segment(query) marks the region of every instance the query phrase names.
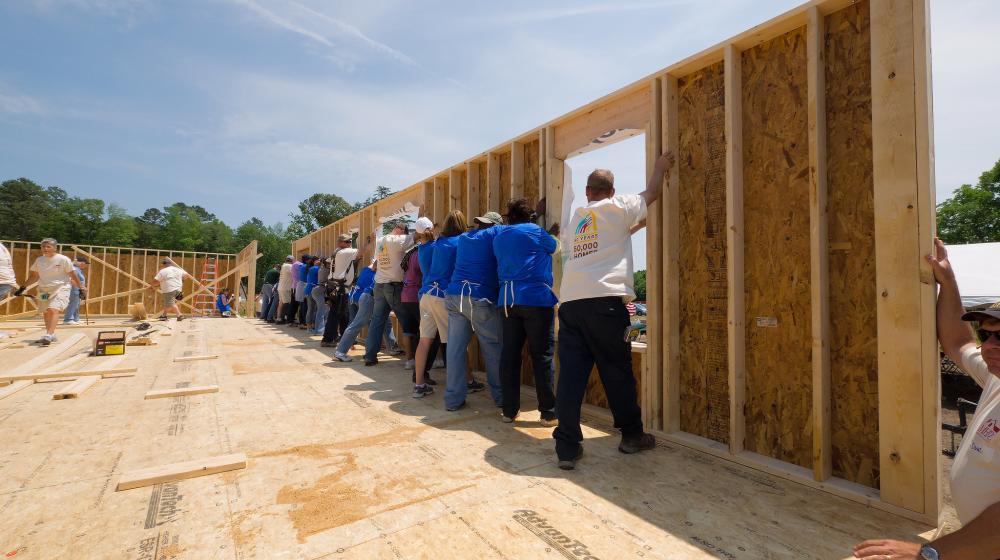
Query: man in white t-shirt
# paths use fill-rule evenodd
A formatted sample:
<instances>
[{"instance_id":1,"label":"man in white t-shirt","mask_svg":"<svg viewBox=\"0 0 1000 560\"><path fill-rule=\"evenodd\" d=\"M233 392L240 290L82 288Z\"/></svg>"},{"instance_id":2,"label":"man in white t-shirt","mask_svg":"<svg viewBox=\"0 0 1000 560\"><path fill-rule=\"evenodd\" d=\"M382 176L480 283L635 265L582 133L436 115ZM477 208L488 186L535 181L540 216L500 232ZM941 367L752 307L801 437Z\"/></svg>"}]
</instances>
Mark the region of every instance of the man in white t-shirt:
<instances>
[{"instance_id":1,"label":"man in white t-shirt","mask_svg":"<svg viewBox=\"0 0 1000 560\"><path fill-rule=\"evenodd\" d=\"M576 209L569 224L563 224L563 251L567 258L561 279L558 339L560 370L556 395L559 426L553 431L559 468L572 470L583 452L580 413L590 374L595 363L618 429L623 433L618 451L631 453L654 448L654 436L644 432L637 397L636 382L632 370L630 342L626 338L631 325L625 303L634 299L631 234L645 221L647 205L659 198L664 179L675 161L672 153L668 152L657 159L645 192L635 195L615 195L613 174L607 170L596 170L588 177L586 189L587 205Z\"/></svg>"},{"instance_id":2,"label":"man in white t-shirt","mask_svg":"<svg viewBox=\"0 0 1000 560\"><path fill-rule=\"evenodd\" d=\"M382 343L382 335L391 310L396 312L397 317L404 313L401 302L404 274L401 263L406 250L413 245L413 235L408 233L408 226L404 223L397 223L390 234L385 235L379 242L375 254L377 265L373 295L374 307L366 341L365 366L377 365L377 355Z\"/></svg>"},{"instance_id":3,"label":"man in white t-shirt","mask_svg":"<svg viewBox=\"0 0 1000 560\"><path fill-rule=\"evenodd\" d=\"M910 560L993 559L1000 558L1000 532L997 525L1000 520L1000 302L985 310L965 313L954 273L944 243L935 239L936 255L926 256L940 288L937 303L937 331L941 349L983 388L976 412L968 426L952 466L950 482L954 506L963 528L925 544L888 540L870 540L854 547L854 557L876 559L889 558ZM980 323L976 338L965 320ZM982 344L977 348L977 337Z\"/></svg>"},{"instance_id":4,"label":"man in white t-shirt","mask_svg":"<svg viewBox=\"0 0 1000 560\"><path fill-rule=\"evenodd\" d=\"M26 286L30 285L37 276L38 282L38 295L35 301L38 309L43 315L46 333L39 341L43 345L49 345L56 340L55 332L59 316L68 306L72 287L81 288L80 283L74 273L72 261L64 255L58 253L58 245L56 239L46 238L41 241L42 255L30 266L31 273L25 282ZM23 286L14 293L20 296L24 290Z\"/></svg>"},{"instance_id":5,"label":"man in white t-shirt","mask_svg":"<svg viewBox=\"0 0 1000 560\"><path fill-rule=\"evenodd\" d=\"M177 303L177 296L182 292L183 278L192 276L173 263L169 258L165 258L161 262L162 267L155 276L151 286L155 287L159 287L163 303L163 312L159 319L166 320L168 312L173 312L177 317L178 321L183 320L184 318Z\"/></svg>"},{"instance_id":6,"label":"man in white t-shirt","mask_svg":"<svg viewBox=\"0 0 1000 560\"><path fill-rule=\"evenodd\" d=\"M327 285L327 298L330 308L326 318L321 346L328 347L335 347L340 334L346 331L348 324L348 294L357 274L358 249L352 247L352 236L348 234L341 234L338 238L338 247L332 259Z\"/></svg>"},{"instance_id":7,"label":"man in white t-shirt","mask_svg":"<svg viewBox=\"0 0 1000 560\"><path fill-rule=\"evenodd\" d=\"M18 286L13 266L11 253L8 250L1 242L0 244L0 300L2 300L9 294L17 290Z\"/></svg>"}]
</instances>

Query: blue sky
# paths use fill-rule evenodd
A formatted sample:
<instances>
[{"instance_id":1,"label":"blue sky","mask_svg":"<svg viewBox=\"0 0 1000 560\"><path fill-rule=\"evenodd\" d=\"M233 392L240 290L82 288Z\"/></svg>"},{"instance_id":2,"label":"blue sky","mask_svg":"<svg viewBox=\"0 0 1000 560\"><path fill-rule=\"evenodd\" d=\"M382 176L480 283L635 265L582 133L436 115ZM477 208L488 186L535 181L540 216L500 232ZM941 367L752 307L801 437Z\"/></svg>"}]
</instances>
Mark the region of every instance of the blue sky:
<instances>
[{"instance_id":1,"label":"blue sky","mask_svg":"<svg viewBox=\"0 0 1000 560\"><path fill-rule=\"evenodd\" d=\"M571 2L441 2L278 0L14 0L0 5L0 179L26 176L44 185L60 185L75 195L102 198L134 213L180 201L203 205L234 226L252 215L270 222L285 221L297 202L315 192L334 192L352 201L364 198L379 184L400 188L798 5L800 0L674 0ZM932 0L932 18L938 199L963 182L972 182L1000 157L1000 113L993 102L1000 87L999 13L993 0ZM641 180L641 141L630 141L615 152L589 154L572 166L605 165L615 170L620 182Z\"/></svg>"}]
</instances>

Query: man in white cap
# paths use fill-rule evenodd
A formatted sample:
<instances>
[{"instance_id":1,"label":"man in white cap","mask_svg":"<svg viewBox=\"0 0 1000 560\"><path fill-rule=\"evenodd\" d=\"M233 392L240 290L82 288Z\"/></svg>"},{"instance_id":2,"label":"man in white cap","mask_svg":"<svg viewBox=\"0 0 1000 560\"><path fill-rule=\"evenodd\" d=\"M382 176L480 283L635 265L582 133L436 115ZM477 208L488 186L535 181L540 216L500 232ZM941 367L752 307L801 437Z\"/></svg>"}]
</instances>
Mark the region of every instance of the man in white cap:
<instances>
[{"instance_id":1,"label":"man in white cap","mask_svg":"<svg viewBox=\"0 0 1000 560\"><path fill-rule=\"evenodd\" d=\"M891 540L867 540L855 546L853 552L856 558L918 560L1000 558L1000 534L997 523L1000 518L1000 302L987 309L966 313L962 305L958 285L944 245L940 240L935 240L936 254L925 257L931 266L940 289L937 302L937 331L941 349L983 388L976 412L968 426L951 470L951 492L957 516L963 527L926 544ZM979 326L975 338L968 322L976 322Z\"/></svg>"},{"instance_id":2,"label":"man in white cap","mask_svg":"<svg viewBox=\"0 0 1000 560\"><path fill-rule=\"evenodd\" d=\"M24 285L30 285L34 279L38 277L38 296L35 301L39 311L43 313L46 334L38 341L44 346L56 341L55 332L59 316L69 306L71 287L82 288L73 271L72 261L64 255L58 253L58 245L56 239L46 238L41 241L42 256L38 257L31 267L31 273ZM21 295L26 288L21 287L14 294Z\"/></svg>"}]
</instances>

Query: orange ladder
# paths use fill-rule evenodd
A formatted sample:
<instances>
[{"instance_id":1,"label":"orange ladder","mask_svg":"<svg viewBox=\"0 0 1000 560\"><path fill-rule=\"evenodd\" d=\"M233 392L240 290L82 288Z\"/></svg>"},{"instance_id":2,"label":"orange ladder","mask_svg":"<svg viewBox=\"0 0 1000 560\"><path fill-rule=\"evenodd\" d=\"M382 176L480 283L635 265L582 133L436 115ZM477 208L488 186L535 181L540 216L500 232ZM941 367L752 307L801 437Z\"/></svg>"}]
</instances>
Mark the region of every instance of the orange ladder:
<instances>
[{"instance_id":1,"label":"orange ladder","mask_svg":"<svg viewBox=\"0 0 1000 560\"><path fill-rule=\"evenodd\" d=\"M194 299L193 306L197 314L204 316L213 315L216 309L215 302L216 298L214 285L212 289L213 294L208 294L204 292L200 291L195 294ZM208 258L203 265L199 281L203 285L208 286L216 280L217 276L216 262L214 258Z\"/></svg>"}]
</instances>

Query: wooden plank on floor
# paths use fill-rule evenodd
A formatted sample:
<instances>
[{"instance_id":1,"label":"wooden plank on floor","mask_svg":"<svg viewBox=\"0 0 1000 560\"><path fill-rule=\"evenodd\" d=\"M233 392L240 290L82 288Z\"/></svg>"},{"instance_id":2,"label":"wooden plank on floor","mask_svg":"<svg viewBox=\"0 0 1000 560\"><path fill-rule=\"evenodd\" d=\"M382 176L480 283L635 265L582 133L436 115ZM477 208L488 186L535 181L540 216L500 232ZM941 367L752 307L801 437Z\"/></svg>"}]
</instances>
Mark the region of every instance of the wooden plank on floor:
<instances>
[{"instance_id":1,"label":"wooden plank on floor","mask_svg":"<svg viewBox=\"0 0 1000 560\"><path fill-rule=\"evenodd\" d=\"M82 333L74 333L61 342L57 342L55 345L44 348L39 354L17 368L13 373L15 376L23 373L41 369L45 365L54 361L73 349L80 341L88 338L86 334ZM9 379L11 376L3 376L4 379Z\"/></svg>"},{"instance_id":2,"label":"wooden plank on floor","mask_svg":"<svg viewBox=\"0 0 1000 560\"><path fill-rule=\"evenodd\" d=\"M53 395L53 400L77 398L101 379L99 374L80 377Z\"/></svg>"},{"instance_id":3,"label":"wooden plank on floor","mask_svg":"<svg viewBox=\"0 0 1000 560\"><path fill-rule=\"evenodd\" d=\"M196 386L181 388L148 391L143 398L146 400L173 397L194 395L208 393L214 393L219 391L218 385L209 385L207 386Z\"/></svg>"},{"instance_id":4,"label":"wooden plank on floor","mask_svg":"<svg viewBox=\"0 0 1000 560\"><path fill-rule=\"evenodd\" d=\"M208 360L217 359L219 355L205 355L201 356L194 356L178 357L174 358L173 362L184 362L204 360Z\"/></svg>"},{"instance_id":5,"label":"wooden plank on floor","mask_svg":"<svg viewBox=\"0 0 1000 560\"><path fill-rule=\"evenodd\" d=\"M230 454L129 471L122 474L116 486L116 491L120 491L191 478L246 468L248 459L244 453Z\"/></svg>"},{"instance_id":6,"label":"wooden plank on floor","mask_svg":"<svg viewBox=\"0 0 1000 560\"><path fill-rule=\"evenodd\" d=\"M114 377L129 376L133 375L137 371L137 367L124 367L122 368L102 368L74 371L41 372L29 373L18 375L12 375L0 377L1 381L36 380L57 378L89 376Z\"/></svg>"},{"instance_id":7,"label":"wooden plank on floor","mask_svg":"<svg viewBox=\"0 0 1000 560\"><path fill-rule=\"evenodd\" d=\"M21 381L16 381L5 387L0 390L0 400L10 396L34 383L34 380L19 380Z\"/></svg>"}]
</instances>

